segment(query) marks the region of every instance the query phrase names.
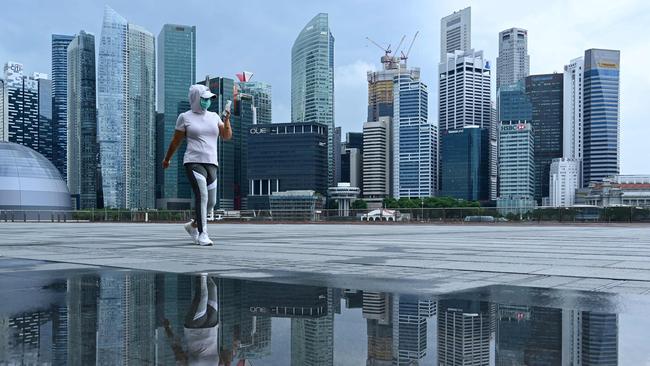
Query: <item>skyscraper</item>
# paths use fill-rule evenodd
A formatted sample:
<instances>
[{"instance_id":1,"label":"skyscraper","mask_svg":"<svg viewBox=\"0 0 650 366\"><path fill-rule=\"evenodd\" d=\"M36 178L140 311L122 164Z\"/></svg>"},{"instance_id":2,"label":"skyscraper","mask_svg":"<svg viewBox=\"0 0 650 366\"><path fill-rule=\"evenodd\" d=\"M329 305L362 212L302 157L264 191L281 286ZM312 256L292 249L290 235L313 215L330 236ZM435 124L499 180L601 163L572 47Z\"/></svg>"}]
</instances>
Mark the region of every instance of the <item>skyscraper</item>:
<instances>
[{"instance_id":1,"label":"skyscraper","mask_svg":"<svg viewBox=\"0 0 650 366\"><path fill-rule=\"evenodd\" d=\"M97 141L96 88L95 51L95 37L91 34L81 31L73 40L68 47L67 60L68 73L67 80L67 103L68 129L67 168L68 186L71 194L79 196L79 205L81 209L97 208L97 167L99 148Z\"/></svg>"},{"instance_id":2,"label":"skyscraper","mask_svg":"<svg viewBox=\"0 0 650 366\"><path fill-rule=\"evenodd\" d=\"M161 30L158 37L157 93L158 97L158 104L157 111L163 114L162 136L157 136L161 141L162 150L157 152L156 170L162 170L160 164L174 133L177 119L179 114L189 110L188 92L189 88L196 80L196 26L165 24ZM172 159L168 168L157 174L163 181L158 183L160 190L160 196L156 206L167 209L169 201L178 203L183 202L189 205L191 193L183 166L183 157L185 150L185 144L182 144Z\"/></svg>"},{"instance_id":3,"label":"skyscraper","mask_svg":"<svg viewBox=\"0 0 650 366\"><path fill-rule=\"evenodd\" d=\"M23 65L15 62L7 62L4 67L3 100L2 104L4 109L3 118L4 122L2 128L6 141L17 143L35 150L50 160L52 159L52 131L51 127L52 111L52 85L47 74L37 73L27 76L23 74Z\"/></svg>"},{"instance_id":4,"label":"skyscraper","mask_svg":"<svg viewBox=\"0 0 650 366\"><path fill-rule=\"evenodd\" d=\"M535 198L538 203L542 203L543 198L549 197L549 182L551 159L562 157L562 144L563 96L563 75L555 73L528 76L525 80L525 89L532 106L532 117L530 121L532 125L534 138L535 178Z\"/></svg>"},{"instance_id":5,"label":"skyscraper","mask_svg":"<svg viewBox=\"0 0 650 366\"><path fill-rule=\"evenodd\" d=\"M445 62L448 53L453 53L458 50L463 51L467 51L471 50L471 7L467 7L467 8L457 11L441 19L440 46L440 62Z\"/></svg>"},{"instance_id":6,"label":"skyscraper","mask_svg":"<svg viewBox=\"0 0 650 366\"><path fill-rule=\"evenodd\" d=\"M248 151L247 176L250 185L248 191L248 208L266 210L270 207L270 196L275 192L298 190L311 190L325 196L328 187L326 170L327 162L327 126L317 123L274 123L265 125L259 124L247 130L248 134Z\"/></svg>"},{"instance_id":7,"label":"skyscraper","mask_svg":"<svg viewBox=\"0 0 650 366\"><path fill-rule=\"evenodd\" d=\"M489 130L480 128L476 126L467 126L463 129L446 131L441 136L441 180L440 195L460 199L474 201L486 201L490 199L489 153L490 149L490 141Z\"/></svg>"},{"instance_id":8,"label":"skyscraper","mask_svg":"<svg viewBox=\"0 0 650 366\"><path fill-rule=\"evenodd\" d=\"M497 207L504 213L524 213L534 206L535 172L533 127L527 121L503 121L500 126L499 139L499 197L497 201Z\"/></svg>"},{"instance_id":9,"label":"skyscraper","mask_svg":"<svg viewBox=\"0 0 650 366\"><path fill-rule=\"evenodd\" d=\"M392 302L393 349L394 353L393 365L400 366L406 366L416 364L426 355L427 345L427 318L431 317L436 315L436 303L430 299L423 299L416 295L392 295Z\"/></svg>"},{"instance_id":10,"label":"skyscraper","mask_svg":"<svg viewBox=\"0 0 650 366\"><path fill-rule=\"evenodd\" d=\"M532 118L532 107L529 96L526 93L524 82L523 79L514 84L506 85L500 87L498 93L497 106L499 122L503 121L522 120L530 121Z\"/></svg>"},{"instance_id":11,"label":"skyscraper","mask_svg":"<svg viewBox=\"0 0 650 366\"><path fill-rule=\"evenodd\" d=\"M448 54L446 58L439 66L439 133L450 130L460 129L469 125L478 126L482 128L489 128L491 123L491 112L490 89L491 71L489 62L484 59L483 52L470 50L466 52L458 51L453 54Z\"/></svg>"},{"instance_id":12,"label":"skyscraper","mask_svg":"<svg viewBox=\"0 0 650 366\"><path fill-rule=\"evenodd\" d=\"M481 366L490 364L490 354L491 316L487 302L456 300L444 300L438 302L438 365L450 365L457 366L474 365Z\"/></svg>"},{"instance_id":13,"label":"skyscraper","mask_svg":"<svg viewBox=\"0 0 650 366\"><path fill-rule=\"evenodd\" d=\"M67 66L67 49L74 36L66 35L53 34L51 38L51 48L52 70L51 68L53 102L52 119L53 141L52 162L66 180L67 168Z\"/></svg>"},{"instance_id":14,"label":"skyscraper","mask_svg":"<svg viewBox=\"0 0 650 366\"><path fill-rule=\"evenodd\" d=\"M306 318L291 318L291 366L325 366L334 364L334 328L333 293L332 289L327 289L327 312L318 317Z\"/></svg>"},{"instance_id":15,"label":"skyscraper","mask_svg":"<svg viewBox=\"0 0 650 366\"><path fill-rule=\"evenodd\" d=\"M583 160L583 133L584 129L583 122L583 89L584 67L584 59L581 57L571 60L569 64L564 66L563 93L563 158Z\"/></svg>"},{"instance_id":16,"label":"skyscraper","mask_svg":"<svg viewBox=\"0 0 650 366\"><path fill-rule=\"evenodd\" d=\"M5 132L7 141L17 143L31 148L37 151L38 145L38 105L37 82L32 78L23 75L23 65L15 62L7 62L4 67L5 90L7 103L5 112L7 129Z\"/></svg>"},{"instance_id":17,"label":"skyscraper","mask_svg":"<svg viewBox=\"0 0 650 366\"><path fill-rule=\"evenodd\" d=\"M363 194L368 203L374 207L381 207L383 199L388 197L392 194L391 185L392 181L391 179L392 163L390 151L392 146L391 141L391 117L379 117L378 121L374 122L366 122L363 126L363 183Z\"/></svg>"},{"instance_id":18,"label":"skyscraper","mask_svg":"<svg viewBox=\"0 0 650 366\"><path fill-rule=\"evenodd\" d=\"M619 356L618 353L618 315L613 313L601 313L586 311L582 313L581 325L582 329L581 336L582 355L583 365L618 365Z\"/></svg>"},{"instance_id":19,"label":"skyscraper","mask_svg":"<svg viewBox=\"0 0 650 366\"><path fill-rule=\"evenodd\" d=\"M367 122L376 122L382 117L388 117L392 119L394 114L394 85L395 77L401 73L406 74L410 74L413 79L419 78L420 71L419 68L408 68L405 63L400 61L399 57L393 57L387 54L381 58L382 66L382 70L367 72L368 88L368 113Z\"/></svg>"},{"instance_id":20,"label":"skyscraper","mask_svg":"<svg viewBox=\"0 0 650 366\"><path fill-rule=\"evenodd\" d=\"M392 123L394 115L394 78L401 73L411 73L415 77L419 77L419 69L408 69L405 65L401 65L399 58L391 56L387 54L381 58L383 70L367 72L368 88L368 110L367 121L363 126L363 149L368 149L368 153L363 156L363 167L362 180L364 186L362 190L364 197L369 203L371 207L381 207L383 199L392 196L392 175L393 171L392 150Z\"/></svg>"},{"instance_id":21,"label":"skyscraper","mask_svg":"<svg viewBox=\"0 0 650 366\"><path fill-rule=\"evenodd\" d=\"M529 75L529 56L527 53L527 30L518 28L510 28L499 33L499 55L497 58L497 89L503 86L514 84L521 80L525 77Z\"/></svg>"},{"instance_id":22,"label":"skyscraper","mask_svg":"<svg viewBox=\"0 0 650 366\"><path fill-rule=\"evenodd\" d=\"M586 186L589 182L600 181L606 177L618 174L620 169L620 116L619 112L620 104L620 50L589 49L585 51L584 62L583 116L584 122L584 148L583 171L583 185Z\"/></svg>"},{"instance_id":23,"label":"skyscraper","mask_svg":"<svg viewBox=\"0 0 650 366\"><path fill-rule=\"evenodd\" d=\"M238 84L240 92L251 95L252 96L256 112L256 123L261 124L268 124L272 123L272 90L271 85L263 82L255 81L246 81L244 82L239 82Z\"/></svg>"},{"instance_id":24,"label":"skyscraper","mask_svg":"<svg viewBox=\"0 0 650 366\"><path fill-rule=\"evenodd\" d=\"M391 138L393 159L393 197L397 199L404 197L410 198L435 196L438 188L438 162L437 158L438 138L436 126L428 120L428 93L427 86L420 80L419 69L416 68L414 73L399 73L394 79L393 125Z\"/></svg>"},{"instance_id":25,"label":"skyscraper","mask_svg":"<svg viewBox=\"0 0 650 366\"><path fill-rule=\"evenodd\" d=\"M100 149L102 182L105 206L124 208L154 208L155 179L154 162L155 83L155 59L154 36L143 28L130 23L107 5L104 12L98 64L98 137Z\"/></svg>"},{"instance_id":26,"label":"skyscraper","mask_svg":"<svg viewBox=\"0 0 650 366\"><path fill-rule=\"evenodd\" d=\"M482 51L468 50L470 51L455 51L447 54L445 60L439 64L439 108L438 133L441 153L439 157L441 171L448 169L443 166L445 159L442 152L444 148L442 145L441 136L448 131L461 130L467 126L475 126L492 131L490 135L490 147L487 152L491 176L496 175L496 133L493 119L494 115L491 99L491 72L490 63L484 59ZM490 179L490 192L494 193L496 189L496 179ZM492 193L490 198L494 198Z\"/></svg>"},{"instance_id":27,"label":"skyscraper","mask_svg":"<svg viewBox=\"0 0 650 366\"><path fill-rule=\"evenodd\" d=\"M329 28L328 21L328 14L320 13L307 23L294 42L292 49L292 59L291 108L292 122L315 122L325 124L328 128L328 186L335 186L334 124L334 38Z\"/></svg>"},{"instance_id":28,"label":"skyscraper","mask_svg":"<svg viewBox=\"0 0 650 366\"><path fill-rule=\"evenodd\" d=\"M38 128L37 151L50 161L53 161L53 149L54 147L52 117L52 107L53 102L52 93L52 82L46 74L37 74L35 76L37 84L38 102Z\"/></svg>"}]
</instances>

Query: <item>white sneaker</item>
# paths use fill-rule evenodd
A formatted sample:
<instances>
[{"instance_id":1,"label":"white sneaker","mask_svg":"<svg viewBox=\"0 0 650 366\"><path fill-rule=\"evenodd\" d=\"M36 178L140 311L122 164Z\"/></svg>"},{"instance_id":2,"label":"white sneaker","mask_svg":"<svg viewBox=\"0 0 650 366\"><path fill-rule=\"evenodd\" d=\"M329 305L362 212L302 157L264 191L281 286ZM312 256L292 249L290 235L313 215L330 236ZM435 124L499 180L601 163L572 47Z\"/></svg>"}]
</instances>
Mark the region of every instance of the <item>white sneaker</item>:
<instances>
[{"instance_id":1,"label":"white sneaker","mask_svg":"<svg viewBox=\"0 0 650 366\"><path fill-rule=\"evenodd\" d=\"M199 236L199 233L197 228L192 226L193 222L194 221L191 221L184 225L184 227L185 229L192 239L194 244L196 244Z\"/></svg>"},{"instance_id":2,"label":"white sneaker","mask_svg":"<svg viewBox=\"0 0 650 366\"><path fill-rule=\"evenodd\" d=\"M197 244L201 245L202 246L209 246L213 245L213 243L206 232L201 232L203 233L200 233L197 240Z\"/></svg>"}]
</instances>

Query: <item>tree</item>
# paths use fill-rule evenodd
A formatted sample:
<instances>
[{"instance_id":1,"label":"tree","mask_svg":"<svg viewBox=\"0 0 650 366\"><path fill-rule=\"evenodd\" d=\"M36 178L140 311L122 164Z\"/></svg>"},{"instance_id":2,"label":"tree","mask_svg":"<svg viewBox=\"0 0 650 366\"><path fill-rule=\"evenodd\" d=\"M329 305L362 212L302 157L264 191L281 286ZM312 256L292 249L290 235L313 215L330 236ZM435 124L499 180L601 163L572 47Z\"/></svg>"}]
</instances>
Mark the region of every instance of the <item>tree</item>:
<instances>
[{"instance_id":1,"label":"tree","mask_svg":"<svg viewBox=\"0 0 650 366\"><path fill-rule=\"evenodd\" d=\"M392 209L396 209L400 208L399 204L397 200L391 197L387 197L389 198L384 198L383 202L383 206L386 208Z\"/></svg>"},{"instance_id":2,"label":"tree","mask_svg":"<svg viewBox=\"0 0 650 366\"><path fill-rule=\"evenodd\" d=\"M420 206L420 200L418 199L412 199L404 197L403 197L398 200L399 209L400 208L404 208L402 209L409 208L419 208Z\"/></svg>"},{"instance_id":3,"label":"tree","mask_svg":"<svg viewBox=\"0 0 650 366\"><path fill-rule=\"evenodd\" d=\"M367 202L361 199L360 199L353 201L351 205L351 208L356 210L367 209L368 207L368 206Z\"/></svg>"}]
</instances>

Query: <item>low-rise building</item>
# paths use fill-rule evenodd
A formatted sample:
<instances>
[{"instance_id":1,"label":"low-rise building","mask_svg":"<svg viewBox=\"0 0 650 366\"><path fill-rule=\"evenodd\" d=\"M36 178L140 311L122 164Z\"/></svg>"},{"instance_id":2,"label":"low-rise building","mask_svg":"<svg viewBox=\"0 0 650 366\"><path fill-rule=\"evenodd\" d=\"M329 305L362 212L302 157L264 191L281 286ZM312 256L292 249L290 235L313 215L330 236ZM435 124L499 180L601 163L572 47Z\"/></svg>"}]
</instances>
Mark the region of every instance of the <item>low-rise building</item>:
<instances>
[{"instance_id":1,"label":"low-rise building","mask_svg":"<svg viewBox=\"0 0 650 366\"><path fill-rule=\"evenodd\" d=\"M283 221L316 221L320 218L320 214L323 207L323 196L312 190L294 190L296 191L273 192L269 198L271 213L274 220Z\"/></svg>"},{"instance_id":2,"label":"low-rise building","mask_svg":"<svg viewBox=\"0 0 650 366\"><path fill-rule=\"evenodd\" d=\"M576 190L576 204L602 207L623 206L628 206L650 208L650 175L616 175L605 179L601 182L596 182L590 183L588 187Z\"/></svg>"}]
</instances>

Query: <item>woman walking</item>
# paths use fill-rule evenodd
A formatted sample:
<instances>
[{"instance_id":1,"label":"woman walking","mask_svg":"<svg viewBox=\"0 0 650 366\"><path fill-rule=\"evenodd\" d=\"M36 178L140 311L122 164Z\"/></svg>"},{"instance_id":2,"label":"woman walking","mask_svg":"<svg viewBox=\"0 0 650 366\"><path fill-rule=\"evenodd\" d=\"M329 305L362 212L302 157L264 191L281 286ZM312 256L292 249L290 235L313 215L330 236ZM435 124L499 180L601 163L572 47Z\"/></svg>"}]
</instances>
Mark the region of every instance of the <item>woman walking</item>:
<instances>
[{"instance_id":1,"label":"woman walking","mask_svg":"<svg viewBox=\"0 0 650 366\"><path fill-rule=\"evenodd\" d=\"M217 148L219 136L225 140L230 140L232 136L229 107L224 112L224 122L217 113L207 111L216 96L206 86L197 84L190 87L189 94L190 110L180 114L177 120L175 131L162 165L164 169L168 168L172 157L184 139L188 144L182 161L195 198L195 216L193 220L185 225L185 229L190 235L195 243L204 246L213 244L209 237L207 230L207 214L213 209L216 202L217 172L218 164Z\"/></svg>"}]
</instances>

